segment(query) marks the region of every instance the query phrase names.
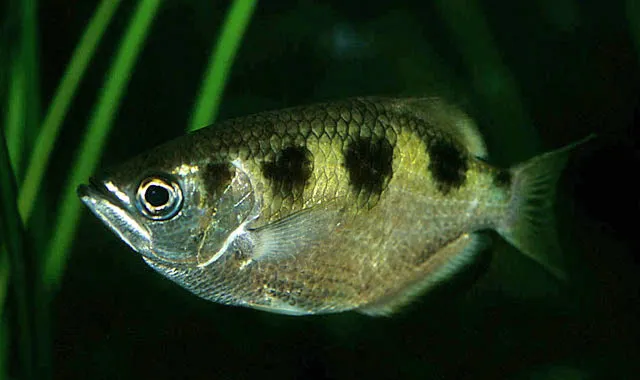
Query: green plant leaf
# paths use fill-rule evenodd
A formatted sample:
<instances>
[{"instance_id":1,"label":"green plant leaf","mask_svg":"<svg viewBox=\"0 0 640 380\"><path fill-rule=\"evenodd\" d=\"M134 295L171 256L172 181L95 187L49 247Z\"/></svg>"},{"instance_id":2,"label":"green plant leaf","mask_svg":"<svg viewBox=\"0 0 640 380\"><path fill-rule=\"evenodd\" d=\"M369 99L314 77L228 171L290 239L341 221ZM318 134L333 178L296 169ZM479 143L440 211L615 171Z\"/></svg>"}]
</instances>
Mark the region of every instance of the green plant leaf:
<instances>
[{"instance_id":1,"label":"green plant leaf","mask_svg":"<svg viewBox=\"0 0 640 380\"><path fill-rule=\"evenodd\" d=\"M97 8L87 26L76 48L66 69L60 84L47 111L39 134L34 145L20 194L18 205L24 223L27 224L37 196L48 161L59 131L78 86L113 15L121 0L103 0Z\"/></svg>"},{"instance_id":2,"label":"green plant leaf","mask_svg":"<svg viewBox=\"0 0 640 380\"><path fill-rule=\"evenodd\" d=\"M63 192L61 205L58 211L53 237L46 251L43 275L43 285L50 295L57 286L61 278L80 214L80 202L76 194L76 186L86 179L95 169L104 147L118 106L130 77L133 68L138 57L160 3L160 0L141 0L131 19L117 52L114 60L106 76L105 82L91 117L78 154Z\"/></svg>"},{"instance_id":3,"label":"green plant leaf","mask_svg":"<svg viewBox=\"0 0 640 380\"><path fill-rule=\"evenodd\" d=\"M6 122L6 138L11 162L11 166L14 172L19 172L22 166L23 144L25 109L26 96L24 83L25 69L16 59L10 66L10 79L8 95L9 103L7 107Z\"/></svg>"},{"instance_id":4,"label":"green plant leaf","mask_svg":"<svg viewBox=\"0 0 640 380\"><path fill-rule=\"evenodd\" d=\"M193 131L212 123L216 119L220 102L231 66L247 26L255 8L256 0L235 0L229 9L219 37L212 52L206 72L189 125L189 130Z\"/></svg>"},{"instance_id":5,"label":"green plant leaf","mask_svg":"<svg viewBox=\"0 0 640 380\"><path fill-rule=\"evenodd\" d=\"M479 94L489 118L494 121L492 125L498 129L502 140L511 141L520 141L522 144L510 144L504 147L504 153L511 158L511 162L521 160L535 154L536 135L516 82L507 65L502 61L499 47L496 45L488 23L477 0L466 1L463 6L451 1L439 0L434 3L445 21L456 46L461 53L471 81L472 88Z\"/></svg>"},{"instance_id":6,"label":"green plant leaf","mask_svg":"<svg viewBox=\"0 0 640 380\"><path fill-rule=\"evenodd\" d=\"M7 46L3 54L8 54L12 57L11 64L11 79L9 97L9 104L7 116L6 136L9 153L17 179L22 178L23 170L23 155L29 150L37 132L40 116L38 56L37 19L37 0L24 0L15 2L8 7L13 20L18 20L16 31L18 37L17 41L10 41L17 46Z\"/></svg>"},{"instance_id":7,"label":"green plant leaf","mask_svg":"<svg viewBox=\"0 0 640 380\"><path fill-rule=\"evenodd\" d=\"M0 133L0 202L3 206L0 210L0 241L3 245L2 250L4 264L11 269L17 325L17 334L19 338L18 347L18 355L21 365L22 375L27 379L33 378L34 354L33 314L31 310L33 295L33 283L26 280L33 277L26 275L29 269L24 250L24 230L18 212L16 203L17 193L14 175L10 161L4 133ZM30 269L35 268L31 264Z\"/></svg>"}]
</instances>

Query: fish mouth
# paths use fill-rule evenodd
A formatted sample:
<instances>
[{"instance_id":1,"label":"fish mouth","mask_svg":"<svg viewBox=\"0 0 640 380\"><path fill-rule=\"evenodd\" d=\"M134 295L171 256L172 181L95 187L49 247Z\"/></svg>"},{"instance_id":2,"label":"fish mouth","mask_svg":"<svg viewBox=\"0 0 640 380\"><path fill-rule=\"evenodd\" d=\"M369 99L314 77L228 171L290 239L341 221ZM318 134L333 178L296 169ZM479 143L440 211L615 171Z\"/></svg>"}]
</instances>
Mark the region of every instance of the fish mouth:
<instances>
[{"instance_id":1,"label":"fish mouth","mask_svg":"<svg viewBox=\"0 0 640 380\"><path fill-rule=\"evenodd\" d=\"M113 193L109 192L107 188L103 182L97 180L93 177L89 177L89 185L81 184L77 189L77 193L81 200L89 207L88 201L92 198L103 198L108 200L114 204L122 204L118 199Z\"/></svg>"},{"instance_id":2,"label":"fish mouth","mask_svg":"<svg viewBox=\"0 0 640 380\"><path fill-rule=\"evenodd\" d=\"M151 233L134 213L130 211L130 204L126 197L120 197L116 194L125 194L112 183L108 182L99 181L94 178L90 178L89 185L80 185L77 189L77 193L83 203L106 225L134 250L142 254L145 254L150 251L151 241Z\"/></svg>"}]
</instances>

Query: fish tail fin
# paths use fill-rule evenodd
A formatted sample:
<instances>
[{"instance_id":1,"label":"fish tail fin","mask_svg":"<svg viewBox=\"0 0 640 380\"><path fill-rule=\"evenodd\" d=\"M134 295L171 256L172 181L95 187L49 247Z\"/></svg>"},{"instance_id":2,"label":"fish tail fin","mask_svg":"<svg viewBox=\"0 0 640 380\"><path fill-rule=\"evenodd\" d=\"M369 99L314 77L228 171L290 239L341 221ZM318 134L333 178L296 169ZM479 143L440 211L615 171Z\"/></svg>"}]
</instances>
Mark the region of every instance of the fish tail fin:
<instances>
[{"instance_id":1,"label":"fish tail fin","mask_svg":"<svg viewBox=\"0 0 640 380\"><path fill-rule=\"evenodd\" d=\"M511 198L506 215L502 219L497 229L498 233L526 256L538 263L556 277L562 280L566 280L566 275L563 269L561 250L559 245L554 214L554 207L556 191L556 184L561 175L571 151L595 136L591 135L579 141L559 149L539 155L509 169L511 176Z\"/></svg>"}]
</instances>

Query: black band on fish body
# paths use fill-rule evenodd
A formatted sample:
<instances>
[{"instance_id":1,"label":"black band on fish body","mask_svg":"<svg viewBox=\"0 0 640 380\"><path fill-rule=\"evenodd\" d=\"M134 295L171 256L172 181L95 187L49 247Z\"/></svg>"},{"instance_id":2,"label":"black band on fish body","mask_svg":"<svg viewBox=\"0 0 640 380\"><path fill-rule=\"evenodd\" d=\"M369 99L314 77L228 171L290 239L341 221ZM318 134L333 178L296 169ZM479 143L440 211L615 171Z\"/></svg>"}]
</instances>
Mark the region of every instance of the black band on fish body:
<instances>
[{"instance_id":1,"label":"black band on fish body","mask_svg":"<svg viewBox=\"0 0 640 380\"><path fill-rule=\"evenodd\" d=\"M393 147L386 138L358 138L350 141L344 154L345 158L344 164L349 176L350 185L354 191L367 199L372 198L378 198L385 189L393 175Z\"/></svg>"},{"instance_id":2,"label":"black band on fish body","mask_svg":"<svg viewBox=\"0 0 640 380\"><path fill-rule=\"evenodd\" d=\"M313 171L313 157L311 153L307 148L290 146L277 153L274 160L264 162L262 167L263 175L272 182L272 186L274 193L280 193L283 197L292 196L295 198L299 197L302 193Z\"/></svg>"},{"instance_id":3,"label":"black band on fish body","mask_svg":"<svg viewBox=\"0 0 640 380\"><path fill-rule=\"evenodd\" d=\"M428 167L435 182L437 187L443 194L447 194L451 189L457 189L464 185L468 168L468 158L461 149L453 142L443 138L438 137L434 137L427 142L427 152L429 156L429 163Z\"/></svg>"}]
</instances>

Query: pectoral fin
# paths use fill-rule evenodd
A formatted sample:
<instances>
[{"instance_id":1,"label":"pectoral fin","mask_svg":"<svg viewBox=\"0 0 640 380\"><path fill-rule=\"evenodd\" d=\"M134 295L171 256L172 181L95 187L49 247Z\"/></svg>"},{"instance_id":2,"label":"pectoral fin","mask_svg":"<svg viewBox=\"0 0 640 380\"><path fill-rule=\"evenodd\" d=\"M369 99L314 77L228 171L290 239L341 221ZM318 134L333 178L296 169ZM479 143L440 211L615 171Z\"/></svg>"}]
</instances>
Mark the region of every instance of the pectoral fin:
<instances>
[{"instance_id":1,"label":"pectoral fin","mask_svg":"<svg viewBox=\"0 0 640 380\"><path fill-rule=\"evenodd\" d=\"M343 213L331 205L320 205L301 210L282 219L250 231L254 245L253 260L261 260L294 255L312 248L317 245L323 243L343 222Z\"/></svg>"}]
</instances>

